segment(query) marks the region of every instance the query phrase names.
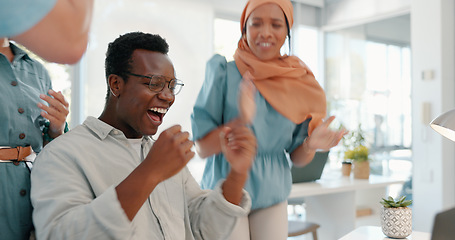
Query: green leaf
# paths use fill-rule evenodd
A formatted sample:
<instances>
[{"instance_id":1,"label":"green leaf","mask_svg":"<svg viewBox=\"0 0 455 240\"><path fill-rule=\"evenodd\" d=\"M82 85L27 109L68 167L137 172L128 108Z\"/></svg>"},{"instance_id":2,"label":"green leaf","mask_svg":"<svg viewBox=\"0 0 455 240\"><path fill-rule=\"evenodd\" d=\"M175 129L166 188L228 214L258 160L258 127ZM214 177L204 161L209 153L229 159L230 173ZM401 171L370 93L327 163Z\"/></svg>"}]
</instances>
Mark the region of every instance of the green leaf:
<instances>
[{"instance_id":1,"label":"green leaf","mask_svg":"<svg viewBox=\"0 0 455 240\"><path fill-rule=\"evenodd\" d=\"M413 200L406 200L408 201L404 201L401 205L401 206L406 207L410 205L411 205L412 201Z\"/></svg>"},{"instance_id":2,"label":"green leaf","mask_svg":"<svg viewBox=\"0 0 455 240\"><path fill-rule=\"evenodd\" d=\"M406 196L402 196L397 203L399 204L403 203L404 199L405 201Z\"/></svg>"}]
</instances>

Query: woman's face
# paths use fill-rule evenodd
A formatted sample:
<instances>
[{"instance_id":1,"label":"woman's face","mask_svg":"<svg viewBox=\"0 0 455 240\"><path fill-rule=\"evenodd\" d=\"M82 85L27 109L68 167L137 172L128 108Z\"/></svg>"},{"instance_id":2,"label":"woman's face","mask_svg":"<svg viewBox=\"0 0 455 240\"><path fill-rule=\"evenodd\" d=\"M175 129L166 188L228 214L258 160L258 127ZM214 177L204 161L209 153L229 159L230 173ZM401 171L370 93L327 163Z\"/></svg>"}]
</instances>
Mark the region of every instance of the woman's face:
<instances>
[{"instance_id":1,"label":"woman's face","mask_svg":"<svg viewBox=\"0 0 455 240\"><path fill-rule=\"evenodd\" d=\"M251 50L260 60L269 60L281 56L280 50L285 41L288 31L286 24L285 16L281 8L276 4L272 3L268 3L260 6L251 13L246 23L246 39Z\"/></svg>"}]
</instances>

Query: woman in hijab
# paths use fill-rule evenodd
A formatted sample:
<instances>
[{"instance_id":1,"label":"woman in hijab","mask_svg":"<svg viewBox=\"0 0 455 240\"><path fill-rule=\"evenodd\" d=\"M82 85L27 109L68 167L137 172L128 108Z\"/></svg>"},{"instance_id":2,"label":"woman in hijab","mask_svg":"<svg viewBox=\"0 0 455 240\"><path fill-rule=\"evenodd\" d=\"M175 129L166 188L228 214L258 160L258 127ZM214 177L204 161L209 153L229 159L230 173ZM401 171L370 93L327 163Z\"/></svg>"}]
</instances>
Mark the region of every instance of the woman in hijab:
<instances>
[{"instance_id":1,"label":"woman in hijab","mask_svg":"<svg viewBox=\"0 0 455 240\"><path fill-rule=\"evenodd\" d=\"M296 56L281 55L280 50L290 32L293 22L293 8L290 0L249 0L246 5L240 20L242 35L235 53L233 62L227 62L223 56L216 55L209 60L206 71L206 78L198 96L192 115L192 128L197 151L202 158L207 158L206 166L201 184L203 188L213 189L220 179L226 178L229 171L229 164L221 153L219 133L223 126L229 126L237 124L248 124L255 134L258 142L257 155L245 186L252 199L252 210L248 217L239 220L231 239L278 240L287 239L287 198L292 187L290 167L287 158L287 154L296 166L304 166L312 160L316 149L328 149L337 145L346 131L331 131L328 127L333 120L333 116L324 121L326 113L326 100L325 95L310 69ZM249 98L243 96L253 96L254 102Z\"/></svg>"}]
</instances>

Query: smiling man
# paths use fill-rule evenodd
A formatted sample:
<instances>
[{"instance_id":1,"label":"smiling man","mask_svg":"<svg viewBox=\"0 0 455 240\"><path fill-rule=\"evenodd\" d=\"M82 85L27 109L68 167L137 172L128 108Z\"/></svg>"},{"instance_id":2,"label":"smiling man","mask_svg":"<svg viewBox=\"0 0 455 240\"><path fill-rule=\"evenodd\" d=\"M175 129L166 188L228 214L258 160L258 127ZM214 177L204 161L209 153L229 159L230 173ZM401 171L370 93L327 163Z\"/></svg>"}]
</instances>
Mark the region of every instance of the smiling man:
<instances>
[{"instance_id":1,"label":"smiling man","mask_svg":"<svg viewBox=\"0 0 455 240\"><path fill-rule=\"evenodd\" d=\"M32 189L31 196L34 209L33 217L38 239L211 239L225 239L230 233L238 217L246 216L251 205L249 195L242 189L256 152L256 140L251 130L241 125L225 129L220 136L223 150L231 164L230 174L213 190L201 190L185 165L194 155L188 132L183 132L178 124L162 132L155 142L152 138L183 85L182 81L176 79L173 64L167 55L168 45L160 36L137 32L133 32L121 36L109 44L105 65L108 88L105 109L99 118L90 117L81 125L49 144L40 154L32 172Z\"/></svg>"}]
</instances>

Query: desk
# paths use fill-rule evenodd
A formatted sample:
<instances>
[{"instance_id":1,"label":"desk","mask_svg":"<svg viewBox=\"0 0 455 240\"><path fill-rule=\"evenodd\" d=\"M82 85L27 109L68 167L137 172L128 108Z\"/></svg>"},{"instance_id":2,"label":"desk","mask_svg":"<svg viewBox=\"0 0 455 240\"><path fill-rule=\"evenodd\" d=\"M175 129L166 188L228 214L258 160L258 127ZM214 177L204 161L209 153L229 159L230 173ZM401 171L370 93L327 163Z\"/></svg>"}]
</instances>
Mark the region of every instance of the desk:
<instances>
[{"instance_id":1,"label":"desk","mask_svg":"<svg viewBox=\"0 0 455 240\"><path fill-rule=\"evenodd\" d=\"M318 235L321 240L329 240L338 239L351 231L355 229L356 213L356 193L360 191L365 191L368 198L369 206L373 206L373 209L380 209L379 201L385 196L385 188L392 184L403 184L406 179L400 179L374 175L370 175L370 179L355 179L352 177L343 177L339 174L324 173L320 179L314 182L300 183L293 184L289 198L291 200L303 198L306 205L306 216L307 220L320 224L321 226L318 230Z\"/></svg>"},{"instance_id":2,"label":"desk","mask_svg":"<svg viewBox=\"0 0 455 240\"><path fill-rule=\"evenodd\" d=\"M348 234L339 239L340 240L391 240L394 238L389 238L385 236L382 232L381 227L373 226L363 226L354 230ZM413 231L411 235L404 239L409 240L430 240L431 236L431 233Z\"/></svg>"}]
</instances>

